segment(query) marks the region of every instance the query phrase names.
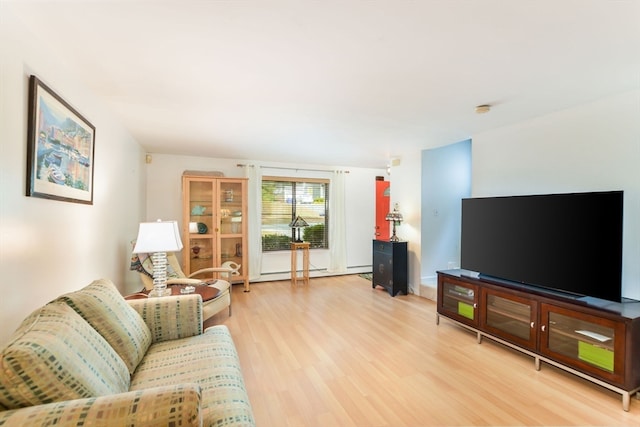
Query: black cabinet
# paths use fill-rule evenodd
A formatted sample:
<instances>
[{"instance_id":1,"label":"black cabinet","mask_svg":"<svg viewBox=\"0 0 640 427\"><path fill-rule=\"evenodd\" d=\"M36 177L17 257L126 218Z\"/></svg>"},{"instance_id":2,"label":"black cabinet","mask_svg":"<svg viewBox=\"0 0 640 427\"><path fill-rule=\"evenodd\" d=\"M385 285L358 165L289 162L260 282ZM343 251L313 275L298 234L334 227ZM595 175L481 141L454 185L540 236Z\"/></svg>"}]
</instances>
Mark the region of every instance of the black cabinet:
<instances>
[{"instance_id":1,"label":"black cabinet","mask_svg":"<svg viewBox=\"0 0 640 427\"><path fill-rule=\"evenodd\" d=\"M400 292L407 294L408 269L407 250L407 242L399 242L380 240L373 240L373 263L372 267L373 271L372 287L379 285L385 288L392 297L396 295Z\"/></svg>"}]
</instances>

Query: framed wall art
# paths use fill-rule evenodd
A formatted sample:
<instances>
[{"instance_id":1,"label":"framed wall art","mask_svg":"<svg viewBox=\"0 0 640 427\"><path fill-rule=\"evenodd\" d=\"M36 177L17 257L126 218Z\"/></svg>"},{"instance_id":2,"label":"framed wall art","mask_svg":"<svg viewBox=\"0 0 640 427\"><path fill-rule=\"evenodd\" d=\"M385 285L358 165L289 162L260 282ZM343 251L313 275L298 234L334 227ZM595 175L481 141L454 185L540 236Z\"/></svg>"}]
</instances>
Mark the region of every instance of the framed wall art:
<instances>
[{"instance_id":1,"label":"framed wall art","mask_svg":"<svg viewBox=\"0 0 640 427\"><path fill-rule=\"evenodd\" d=\"M93 186L95 127L58 95L35 76L31 75L29 85L29 101L27 161L27 196L44 198L78 203L93 204Z\"/></svg>"}]
</instances>

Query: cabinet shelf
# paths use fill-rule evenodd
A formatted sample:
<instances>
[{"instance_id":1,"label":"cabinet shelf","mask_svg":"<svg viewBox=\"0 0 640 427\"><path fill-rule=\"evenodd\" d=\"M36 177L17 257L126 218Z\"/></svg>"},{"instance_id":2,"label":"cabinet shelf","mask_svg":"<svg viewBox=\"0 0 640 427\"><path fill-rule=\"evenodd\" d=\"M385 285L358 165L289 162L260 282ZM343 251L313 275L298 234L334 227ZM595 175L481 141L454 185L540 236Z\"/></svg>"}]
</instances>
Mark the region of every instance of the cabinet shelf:
<instances>
[{"instance_id":1,"label":"cabinet shelf","mask_svg":"<svg viewBox=\"0 0 640 427\"><path fill-rule=\"evenodd\" d=\"M601 341L580 333L576 331L559 328L550 327L549 332L551 334L557 334L575 342L580 341L588 343L598 347L613 350L614 348L613 344L607 344ZM613 342L613 338L611 338L606 342Z\"/></svg>"},{"instance_id":2,"label":"cabinet shelf","mask_svg":"<svg viewBox=\"0 0 640 427\"><path fill-rule=\"evenodd\" d=\"M467 303L472 303L474 300L472 296L471 298L458 295L455 295L447 294L444 298L456 301Z\"/></svg>"},{"instance_id":3,"label":"cabinet shelf","mask_svg":"<svg viewBox=\"0 0 640 427\"><path fill-rule=\"evenodd\" d=\"M460 286L455 286L447 289L447 297L458 298L469 301L473 301L475 294L473 290L466 288L462 291Z\"/></svg>"},{"instance_id":4,"label":"cabinet shelf","mask_svg":"<svg viewBox=\"0 0 640 427\"><path fill-rule=\"evenodd\" d=\"M530 319L529 320L529 316L520 315L506 310L488 307L487 309L488 313L493 313L516 321L524 323L528 323Z\"/></svg>"}]
</instances>

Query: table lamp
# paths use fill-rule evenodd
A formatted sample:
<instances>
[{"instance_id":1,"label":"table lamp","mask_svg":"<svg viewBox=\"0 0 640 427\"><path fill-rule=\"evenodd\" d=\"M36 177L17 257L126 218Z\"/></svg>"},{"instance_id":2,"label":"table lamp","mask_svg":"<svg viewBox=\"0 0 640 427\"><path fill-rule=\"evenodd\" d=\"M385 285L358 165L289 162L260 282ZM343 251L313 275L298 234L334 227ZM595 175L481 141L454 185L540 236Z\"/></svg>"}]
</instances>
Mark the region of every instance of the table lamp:
<instances>
[{"instance_id":1,"label":"table lamp","mask_svg":"<svg viewBox=\"0 0 640 427\"><path fill-rule=\"evenodd\" d=\"M403 216L398 210L398 204L396 203L393 211L388 213L385 218L386 221L393 221L392 237L388 240L395 242L400 241L396 234L396 225L400 225L403 220Z\"/></svg>"},{"instance_id":2,"label":"table lamp","mask_svg":"<svg viewBox=\"0 0 640 427\"><path fill-rule=\"evenodd\" d=\"M296 218L288 226L294 229L294 239L295 237L295 229L297 229L297 238L294 242L300 243L304 241L300 238L300 228L308 227L309 225L302 217L298 216L296 216Z\"/></svg>"},{"instance_id":3,"label":"table lamp","mask_svg":"<svg viewBox=\"0 0 640 427\"><path fill-rule=\"evenodd\" d=\"M153 289L149 294L150 297L155 296L164 296L171 295L171 290L167 288L167 258L166 253L178 251L183 248L179 232L177 221L163 221L159 220L155 222L144 222L139 224L139 231L133 253L144 253L151 254L151 258L153 265Z\"/></svg>"}]
</instances>

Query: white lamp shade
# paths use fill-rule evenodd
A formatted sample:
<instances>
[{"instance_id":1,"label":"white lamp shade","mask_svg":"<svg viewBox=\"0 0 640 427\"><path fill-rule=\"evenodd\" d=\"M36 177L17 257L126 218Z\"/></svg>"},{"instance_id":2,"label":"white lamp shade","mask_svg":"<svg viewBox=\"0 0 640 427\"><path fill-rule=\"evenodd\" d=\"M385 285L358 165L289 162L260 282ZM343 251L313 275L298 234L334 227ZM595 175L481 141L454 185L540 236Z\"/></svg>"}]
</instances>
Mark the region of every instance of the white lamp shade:
<instances>
[{"instance_id":1,"label":"white lamp shade","mask_svg":"<svg viewBox=\"0 0 640 427\"><path fill-rule=\"evenodd\" d=\"M150 222L140 223L135 247L132 253L176 252L183 248L178 227L177 221L162 221L158 220L157 222Z\"/></svg>"}]
</instances>

